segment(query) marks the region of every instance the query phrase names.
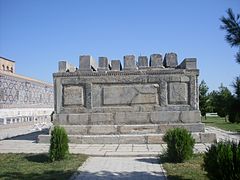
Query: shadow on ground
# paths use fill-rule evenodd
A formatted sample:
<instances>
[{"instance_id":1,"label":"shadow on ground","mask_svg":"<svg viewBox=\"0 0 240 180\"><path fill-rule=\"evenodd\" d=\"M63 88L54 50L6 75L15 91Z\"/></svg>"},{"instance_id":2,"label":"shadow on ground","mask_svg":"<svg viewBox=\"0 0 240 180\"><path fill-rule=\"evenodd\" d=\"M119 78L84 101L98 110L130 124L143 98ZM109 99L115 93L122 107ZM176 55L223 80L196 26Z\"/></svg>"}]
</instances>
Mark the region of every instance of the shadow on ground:
<instances>
[{"instance_id":1,"label":"shadow on ground","mask_svg":"<svg viewBox=\"0 0 240 180\"><path fill-rule=\"evenodd\" d=\"M160 162L161 161L157 158L138 158L140 159L136 159L136 161L149 163L154 164L159 164Z\"/></svg>"},{"instance_id":2,"label":"shadow on ground","mask_svg":"<svg viewBox=\"0 0 240 180\"><path fill-rule=\"evenodd\" d=\"M141 172L137 171L131 172L116 172L102 171L95 173L90 172L86 171L82 171L78 176L75 176L74 180L112 180L112 179L116 180L120 179L121 180L137 179L138 180L164 180L166 179L163 173L161 172Z\"/></svg>"},{"instance_id":3,"label":"shadow on ground","mask_svg":"<svg viewBox=\"0 0 240 180\"><path fill-rule=\"evenodd\" d=\"M16 136L11 138L7 138L4 140L23 140L36 141L39 135L46 134L50 133L49 132L49 129L47 128L45 129L44 129L41 131L34 132L22 135Z\"/></svg>"},{"instance_id":4,"label":"shadow on ground","mask_svg":"<svg viewBox=\"0 0 240 180\"><path fill-rule=\"evenodd\" d=\"M42 173L37 173L37 171L36 169L36 173L27 173L11 172L4 173L0 175L0 179L10 180L17 179L35 180L62 180L69 179L74 173L74 171L45 171Z\"/></svg>"},{"instance_id":5,"label":"shadow on ground","mask_svg":"<svg viewBox=\"0 0 240 180\"><path fill-rule=\"evenodd\" d=\"M28 161L32 162L41 163L45 163L49 162L48 154L31 154L25 157Z\"/></svg>"}]
</instances>

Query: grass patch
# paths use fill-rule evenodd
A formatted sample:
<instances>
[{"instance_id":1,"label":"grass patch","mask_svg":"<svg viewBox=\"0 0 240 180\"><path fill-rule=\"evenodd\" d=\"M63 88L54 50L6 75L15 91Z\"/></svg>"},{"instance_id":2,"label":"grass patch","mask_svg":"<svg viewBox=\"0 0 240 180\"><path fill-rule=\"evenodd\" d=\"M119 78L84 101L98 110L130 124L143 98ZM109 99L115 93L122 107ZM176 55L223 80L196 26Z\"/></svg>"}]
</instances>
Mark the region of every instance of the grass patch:
<instances>
[{"instance_id":1,"label":"grass patch","mask_svg":"<svg viewBox=\"0 0 240 180\"><path fill-rule=\"evenodd\" d=\"M50 179L56 179L61 180L70 178L73 173L75 173L79 166L81 166L83 162L87 159L87 155L74 155L70 154L68 158L60 161L50 162L47 154L0 154L0 179L10 180L11 179L28 179L35 180L39 179L43 180Z\"/></svg>"},{"instance_id":2,"label":"grass patch","mask_svg":"<svg viewBox=\"0 0 240 180\"><path fill-rule=\"evenodd\" d=\"M211 126L219 128L227 131L240 132L240 122L239 124L235 123L225 122L225 118L217 117L207 117L206 121L204 118L202 121L204 123L208 126Z\"/></svg>"},{"instance_id":3,"label":"grass patch","mask_svg":"<svg viewBox=\"0 0 240 180\"><path fill-rule=\"evenodd\" d=\"M202 167L203 161L203 154L195 154L192 159L188 160L183 163L170 163L166 162L166 159L162 158L161 157L161 161L163 164L163 168L167 171L167 175L169 180L187 179L198 180L203 180L208 179L207 176L207 172L204 171Z\"/></svg>"}]
</instances>

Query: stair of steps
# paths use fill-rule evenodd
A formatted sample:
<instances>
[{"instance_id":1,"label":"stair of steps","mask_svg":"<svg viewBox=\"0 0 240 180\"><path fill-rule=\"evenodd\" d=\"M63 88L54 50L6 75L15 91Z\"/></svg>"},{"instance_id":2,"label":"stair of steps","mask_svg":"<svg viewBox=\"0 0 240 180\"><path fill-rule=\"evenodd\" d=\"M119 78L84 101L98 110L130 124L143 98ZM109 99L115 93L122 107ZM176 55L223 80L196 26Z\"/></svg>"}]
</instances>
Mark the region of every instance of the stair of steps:
<instances>
[{"instance_id":1,"label":"stair of steps","mask_svg":"<svg viewBox=\"0 0 240 180\"><path fill-rule=\"evenodd\" d=\"M60 125L65 128L68 134L69 140L70 143L83 144L155 144L164 143L162 139L166 131L171 128L181 127L185 128L191 132L192 132L192 135L197 143L207 143L212 142L216 139L215 134L207 133L204 132L204 124L200 123L178 123L174 124L149 124L127 125ZM50 143L50 135L40 135L37 140L41 143Z\"/></svg>"}]
</instances>

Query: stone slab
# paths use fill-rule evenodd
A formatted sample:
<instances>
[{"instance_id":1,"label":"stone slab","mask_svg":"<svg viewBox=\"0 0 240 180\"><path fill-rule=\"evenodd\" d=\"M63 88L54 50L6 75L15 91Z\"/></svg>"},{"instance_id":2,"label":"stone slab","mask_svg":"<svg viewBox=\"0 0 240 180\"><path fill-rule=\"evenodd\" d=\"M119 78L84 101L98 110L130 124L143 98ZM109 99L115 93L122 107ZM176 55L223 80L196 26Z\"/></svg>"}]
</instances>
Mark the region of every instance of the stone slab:
<instances>
[{"instance_id":1,"label":"stone slab","mask_svg":"<svg viewBox=\"0 0 240 180\"><path fill-rule=\"evenodd\" d=\"M91 115L91 119L90 124L98 125L109 124L107 125L114 124L113 118L113 114L111 113L92 113Z\"/></svg>"},{"instance_id":2,"label":"stone slab","mask_svg":"<svg viewBox=\"0 0 240 180\"><path fill-rule=\"evenodd\" d=\"M68 117L68 123L66 124L73 125L87 125L88 123L88 114L86 113L82 114L69 114Z\"/></svg>"},{"instance_id":3,"label":"stone slab","mask_svg":"<svg viewBox=\"0 0 240 180\"><path fill-rule=\"evenodd\" d=\"M150 57L150 67L163 67L162 56L161 54L152 54Z\"/></svg>"},{"instance_id":4,"label":"stone slab","mask_svg":"<svg viewBox=\"0 0 240 180\"><path fill-rule=\"evenodd\" d=\"M187 83L175 82L170 82L168 85L168 100L169 104L188 104L188 87Z\"/></svg>"},{"instance_id":5,"label":"stone slab","mask_svg":"<svg viewBox=\"0 0 240 180\"><path fill-rule=\"evenodd\" d=\"M156 133L158 132L158 125L120 125L119 128L119 133L122 134L141 134Z\"/></svg>"},{"instance_id":6,"label":"stone slab","mask_svg":"<svg viewBox=\"0 0 240 180\"><path fill-rule=\"evenodd\" d=\"M64 106L73 105L84 105L84 97L83 88L82 86L74 85L65 85L67 86L63 86L63 98Z\"/></svg>"},{"instance_id":7,"label":"stone slab","mask_svg":"<svg viewBox=\"0 0 240 180\"><path fill-rule=\"evenodd\" d=\"M115 125L92 125L93 126L89 126L89 130L88 134L95 135L104 135L113 134L117 134L117 126Z\"/></svg>"},{"instance_id":8,"label":"stone slab","mask_svg":"<svg viewBox=\"0 0 240 180\"><path fill-rule=\"evenodd\" d=\"M163 65L167 68L176 68L178 66L177 55L176 53L166 53L164 58Z\"/></svg>"},{"instance_id":9,"label":"stone slab","mask_svg":"<svg viewBox=\"0 0 240 180\"><path fill-rule=\"evenodd\" d=\"M122 105L141 104L156 104L158 100L157 88L160 87L156 84L150 84L142 85L136 84L138 85L113 85L109 87L105 86L103 89L103 104L106 105Z\"/></svg>"},{"instance_id":10,"label":"stone slab","mask_svg":"<svg viewBox=\"0 0 240 180\"><path fill-rule=\"evenodd\" d=\"M97 70L97 63L93 58L92 56L86 55L82 55L84 56L80 56L79 65L79 70L82 71L93 71Z\"/></svg>"},{"instance_id":11,"label":"stone slab","mask_svg":"<svg viewBox=\"0 0 240 180\"><path fill-rule=\"evenodd\" d=\"M111 70L114 71L118 71L122 70L122 68L121 61L119 60L112 60L111 63Z\"/></svg>"},{"instance_id":12,"label":"stone slab","mask_svg":"<svg viewBox=\"0 0 240 180\"><path fill-rule=\"evenodd\" d=\"M139 56L138 59L138 66L141 70L141 68L145 68L148 67L148 57L146 56Z\"/></svg>"},{"instance_id":13,"label":"stone slab","mask_svg":"<svg viewBox=\"0 0 240 180\"><path fill-rule=\"evenodd\" d=\"M133 55L128 55L124 56L124 70L132 70L137 69L135 58L135 56Z\"/></svg>"},{"instance_id":14,"label":"stone slab","mask_svg":"<svg viewBox=\"0 0 240 180\"><path fill-rule=\"evenodd\" d=\"M145 124L149 123L149 117L148 113L144 112L116 112L115 119L115 123L118 124Z\"/></svg>"}]
</instances>

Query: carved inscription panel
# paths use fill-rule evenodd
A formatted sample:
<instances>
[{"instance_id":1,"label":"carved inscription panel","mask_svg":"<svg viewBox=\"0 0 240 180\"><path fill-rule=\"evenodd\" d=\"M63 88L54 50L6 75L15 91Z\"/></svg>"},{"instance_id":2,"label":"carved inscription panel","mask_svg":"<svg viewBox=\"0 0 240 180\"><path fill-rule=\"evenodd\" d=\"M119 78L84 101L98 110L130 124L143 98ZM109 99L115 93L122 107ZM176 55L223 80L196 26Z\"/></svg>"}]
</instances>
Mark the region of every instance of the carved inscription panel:
<instances>
[{"instance_id":1,"label":"carved inscription panel","mask_svg":"<svg viewBox=\"0 0 240 180\"><path fill-rule=\"evenodd\" d=\"M117 85L105 86L103 89L103 105L122 105L141 104L157 104L158 102L158 93L157 93L159 86L158 84L153 84L141 85L137 84L135 85Z\"/></svg>"},{"instance_id":2,"label":"carved inscription panel","mask_svg":"<svg viewBox=\"0 0 240 180\"><path fill-rule=\"evenodd\" d=\"M168 98L169 104L188 104L188 87L187 83L173 82L171 83L169 83L168 92Z\"/></svg>"},{"instance_id":3,"label":"carved inscription panel","mask_svg":"<svg viewBox=\"0 0 240 180\"><path fill-rule=\"evenodd\" d=\"M64 106L73 105L84 105L84 99L83 88L82 86L74 85L68 85L63 87L63 98L64 96L63 102Z\"/></svg>"}]
</instances>

